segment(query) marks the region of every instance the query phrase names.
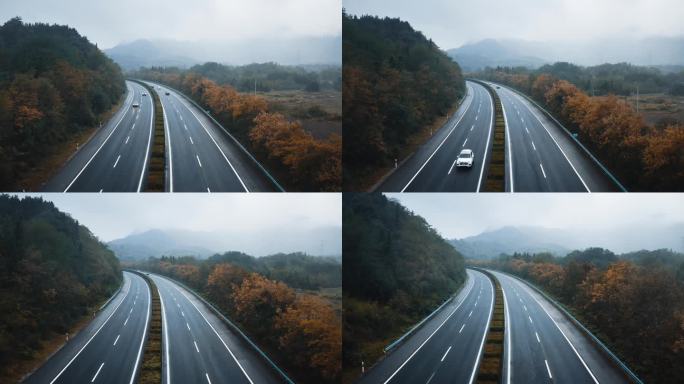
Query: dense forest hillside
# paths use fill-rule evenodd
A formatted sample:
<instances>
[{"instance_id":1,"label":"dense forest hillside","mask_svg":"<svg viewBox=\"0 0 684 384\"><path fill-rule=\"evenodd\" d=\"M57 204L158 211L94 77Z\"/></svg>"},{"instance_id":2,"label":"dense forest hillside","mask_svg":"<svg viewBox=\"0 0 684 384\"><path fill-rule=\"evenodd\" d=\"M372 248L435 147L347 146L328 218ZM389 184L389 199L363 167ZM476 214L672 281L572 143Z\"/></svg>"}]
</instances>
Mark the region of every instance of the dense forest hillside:
<instances>
[{"instance_id":1,"label":"dense forest hillside","mask_svg":"<svg viewBox=\"0 0 684 384\"><path fill-rule=\"evenodd\" d=\"M45 341L58 335L63 336L76 322L111 295L121 282L121 273L117 258L88 229L57 209L54 205L39 198L28 197L21 199L1 194L0 199L0 368L0 379L8 375L14 364L21 360L29 360Z\"/></svg>"},{"instance_id":2,"label":"dense forest hillside","mask_svg":"<svg viewBox=\"0 0 684 384\"><path fill-rule=\"evenodd\" d=\"M344 146L344 183L353 190L357 189L359 179L376 169L391 164L411 137L429 125L438 117L443 117L465 92L465 83L458 65L421 33L413 29L408 22L396 19L367 16L357 17L343 13L343 123L345 140L354 145Z\"/></svg>"},{"instance_id":3,"label":"dense forest hillside","mask_svg":"<svg viewBox=\"0 0 684 384\"><path fill-rule=\"evenodd\" d=\"M660 86L654 81L652 85L648 79L659 79L651 70L634 68L630 66L618 66L605 72L597 72L591 81L592 86L599 87L610 93L606 96L593 96L574 83L543 71L548 70L561 76L579 81L586 87L586 81L576 76L584 71L566 63L562 63L545 67L532 73L522 68L499 68L486 71L480 75L486 79L506 84L532 97L565 125L616 177L629 191L666 192L682 191L684 187L684 121L668 120L653 124L646 123L642 114L636 111L633 105L609 92L619 92L625 87L632 87L637 79L654 87ZM628 83L626 73L634 78ZM667 79L657 80L666 83ZM589 72L584 76L593 76Z\"/></svg>"},{"instance_id":4,"label":"dense forest hillside","mask_svg":"<svg viewBox=\"0 0 684 384\"><path fill-rule=\"evenodd\" d=\"M328 297L315 290L336 286L341 280L341 265L337 261L298 254L283 254L260 258L255 258L239 252L231 252L220 255L216 255L207 260L199 260L192 257L174 257L152 258L136 267L168 276L183 282L217 306L229 318L235 322L297 382L305 383L338 382L341 370L342 329L339 311ZM303 271L312 275L309 281L302 275Z\"/></svg>"},{"instance_id":5,"label":"dense forest hillside","mask_svg":"<svg viewBox=\"0 0 684 384\"><path fill-rule=\"evenodd\" d=\"M398 203L380 194L344 194L343 199L343 245L344 261L343 265L344 283L343 287L344 301L344 366L350 368L350 373L357 375L361 360L370 366L382 353L382 348L407 330L459 289L466 277L463 257L421 217L414 214Z\"/></svg>"},{"instance_id":6,"label":"dense forest hillside","mask_svg":"<svg viewBox=\"0 0 684 384\"><path fill-rule=\"evenodd\" d=\"M17 189L16 180L41 160L52 153L65 140L88 127L96 126L99 116L118 102L125 89L125 83L120 69L94 45L72 28L65 26L42 24L24 24L20 18L13 18L0 27L0 189L7 191Z\"/></svg>"},{"instance_id":7,"label":"dense forest hillside","mask_svg":"<svg viewBox=\"0 0 684 384\"><path fill-rule=\"evenodd\" d=\"M556 258L549 254L515 254L511 256L503 256L491 263L494 267L520 276L536 284L569 308L578 319L601 339L647 383L671 383L673 377L684 377L684 367L681 363L684 358L684 254L667 250L641 251L618 255L608 250L599 248L591 248L581 251L574 251L564 258Z\"/></svg>"}]
</instances>

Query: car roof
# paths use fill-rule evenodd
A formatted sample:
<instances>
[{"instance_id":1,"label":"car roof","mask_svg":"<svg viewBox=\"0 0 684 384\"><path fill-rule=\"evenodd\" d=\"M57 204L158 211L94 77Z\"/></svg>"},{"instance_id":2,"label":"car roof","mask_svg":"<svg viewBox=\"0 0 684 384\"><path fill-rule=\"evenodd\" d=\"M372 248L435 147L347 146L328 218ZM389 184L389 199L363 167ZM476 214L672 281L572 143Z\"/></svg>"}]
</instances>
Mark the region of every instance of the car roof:
<instances>
[{"instance_id":1,"label":"car roof","mask_svg":"<svg viewBox=\"0 0 684 384\"><path fill-rule=\"evenodd\" d=\"M471 154L472 152L472 150L470 149L464 149L459 153L462 154Z\"/></svg>"}]
</instances>

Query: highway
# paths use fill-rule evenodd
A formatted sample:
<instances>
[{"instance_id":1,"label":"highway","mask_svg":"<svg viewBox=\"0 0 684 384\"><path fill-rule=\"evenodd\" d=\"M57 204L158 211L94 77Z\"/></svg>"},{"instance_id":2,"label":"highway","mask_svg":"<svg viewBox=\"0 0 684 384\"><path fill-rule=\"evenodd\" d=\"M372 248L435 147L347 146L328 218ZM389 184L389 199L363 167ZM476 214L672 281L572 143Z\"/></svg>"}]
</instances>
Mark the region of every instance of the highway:
<instances>
[{"instance_id":1,"label":"highway","mask_svg":"<svg viewBox=\"0 0 684 384\"><path fill-rule=\"evenodd\" d=\"M236 335L207 307L190 292L170 280L158 275L150 274L158 288L162 304L162 317L164 333L162 337L164 348L162 380L163 384L176 383L278 383L282 381L259 355L250 348L240 337Z\"/></svg>"},{"instance_id":2,"label":"highway","mask_svg":"<svg viewBox=\"0 0 684 384\"><path fill-rule=\"evenodd\" d=\"M506 190L510 192L601 192L618 191L617 187L586 154L581 151L567 134L554 122L546 117L543 112L518 93L502 85L491 83L503 104L507 132L506 153Z\"/></svg>"},{"instance_id":3,"label":"highway","mask_svg":"<svg viewBox=\"0 0 684 384\"><path fill-rule=\"evenodd\" d=\"M503 273L492 271L499 280L504 293L507 310L507 322L505 374L504 383L623 383L627 381L612 361L606 358L572 322L546 299L520 280Z\"/></svg>"},{"instance_id":4,"label":"highway","mask_svg":"<svg viewBox=\"0 0 684 384\"><path fill-rule=\"evenodd\" d=\"M384 192L445 192L449 191L478 192L486 179L487 169L491 152L493 124L493 102L489 92L481 85L467 80L466 85L467 93L459 109L433 136L381 183L377 189ZM472 168L456 168L455 161L462 148L474 150L475 160Z\"/></svg>"},{"instance_id":5,"label":"highway","mask_svg":"<svg viewBox=\"0 0 684 384\"><path fill-rule=\"evenodd\" d=\"M24 383L94 383L98 384L113 383L133 383L139 368L150 312L150 292L147 284L140 276L124 271L124 284L121 290L95 318L92 322L74 337L61 349L57 352L43 365L26 379Z\"/></svg>"},{"instance_id":6,"label":"highway","mask_svg":"<svg viewBox=\"0 0 684 384\"><path fill-rule=\"evenodd\" d=\"M480 272L467 270L469 278L464 287L454 299L373 367L359 381L359 383L471 383L475 380L477 367L481 358L485 335L493 311L494 289L490 279Z\"/></svg>"},{"instance_id":7,"label":"highway","mask_svg":"<svg viewBox=\"0 0 684 384\"><path fill-rule=\"evenodd\" d=\"M52 192L138 192L144 190L149 156L154 112L152 97L141 95L147 90L136 82L126 81L127 93L123 105L105 125L85 144L75 154L57 174L42 187L43 191ZM140 106L136 108L131 105L136 101Z\"/></svg>"},{"instance_id":8,"label":"highway","mask_svg":"<svg viewBox=\"0 0 684 384\"><path fill-rule=\"evenodd\" d=\"M156 83L146 82L151 86L156 87L164 111L165 127L167 134L167 160L168 168L166 190L172 192L264 192L277 190L273 184L261 170L220 127L216 126L202 111L174 90Z\"/></svg>"}]
</instances>

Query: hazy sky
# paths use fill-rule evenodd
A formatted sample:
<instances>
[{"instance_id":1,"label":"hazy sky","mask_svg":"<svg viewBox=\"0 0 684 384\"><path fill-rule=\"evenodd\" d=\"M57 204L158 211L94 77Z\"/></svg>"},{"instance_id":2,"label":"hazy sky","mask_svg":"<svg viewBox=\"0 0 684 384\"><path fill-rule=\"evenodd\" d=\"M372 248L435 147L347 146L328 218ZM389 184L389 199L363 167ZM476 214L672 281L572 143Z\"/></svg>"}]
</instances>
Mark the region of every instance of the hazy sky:
<instances>
[{"instance_id":1,"label":"hazy sky","mask_svg":"<svg viewBox=\"0 0 684 384\"><path fill-rule=\"evenodd\" d=\"M462 238L505 226L535 226L559 229L590 231L599 235L603 232L613 234L621 229L633 234L633 229L656 229L684 222L684 196L680 194L654 193L642 194L570 194L556 193L548 194L414 194L385 194L389 197L397 199L406 207L422 217L446 238Z\"/></svg>"},{"instance_id":2,"label":"hazy sky","mask_svg":"<svg viewBox=\"0 0 684 384\"><path fill-rule=\"evenodd\" d=\"M398 17L411 23L414 28L421 31L444 49L456 48L467 42L478 41L487 38L517 38L537 41L560 40L578 40L587 41L599 38L662 36L676 36L684 34L684 24L682 20L682 0L425 0L421 1L403 0L344 0L343 5L348 13L357 15L368 14L381 16Z\"/></svg>"},{"instance_id":3,"label":"hazy sky","mask_svg":"<svg viewBox=\"0 0 684 384\"><path fill-rule=\"evenodd\" d=\"M241 40L248 39L333 36L341 34L341 0L142 0L2 0L0 7L1 24L12 17L19 16L26 22L44 22L71 25L102 49L110 48L120 43L142 38L149 39L163 38L187 41L206 40Z\"/></svg>"},{"instance_id":4,"label":"hazy sky","mask_svg":"<svg viewBox=\"0 0 684 384\"><path fill-rule=\"evenodd\" d=\"M151 229L178 229L195 231L241 233L247 237L252 236L254 242L263 241L259 233L277 233L284 238L310 230L333 226L341 227L341 199L339 194L289 193L285 194L263 193L242 194L236 193L206 194L63 194L27 194L33 196L39 196L54 203L58 209L68 213L82 224L88 227L100 240L109 241L137 232L141 232Z\"/></svg>"}]
</instances>

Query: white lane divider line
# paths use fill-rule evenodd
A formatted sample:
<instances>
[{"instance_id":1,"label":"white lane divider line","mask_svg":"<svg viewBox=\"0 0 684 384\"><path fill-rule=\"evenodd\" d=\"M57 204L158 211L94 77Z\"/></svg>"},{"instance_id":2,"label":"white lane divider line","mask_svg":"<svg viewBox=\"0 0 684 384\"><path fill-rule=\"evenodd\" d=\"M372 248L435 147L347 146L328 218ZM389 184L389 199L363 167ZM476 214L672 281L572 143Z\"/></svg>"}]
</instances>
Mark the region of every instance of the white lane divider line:
<instances>
[{"instance_id":1,"label":"white lane divider line","mask_svg":"<svg viewBox=\"0 0 684 384\"><path fill-rule=\"evenodd\" d=\"M198 354L199 352L198 346L196 342L197 341L193 341L195 348L197 352Z\"/></svg>"},{"instance_id":2,"label":"white lane divider line","mask_svg":"<svg viewBox=\"0 0 684 384\"><path fill-rule=\"evenodd\" d=\"M121 155L119 155L116 160L113 166L113 168L117 168L116 167L120 159Z\"/></svg>"},{"instance_id":3,"label":"white lane divider line","mask_svg":"<svg viewBox=\"0 0 684 384\"><path fill-rule=\"evenodd\" d=\"M528 311L527 307L525 306L527 305L523 305L525 311Z\"/></svg>"},{"instance_id":4,"label":"white lane divider line","mask_svg":"<svg viewBox=\"0 0 684 384\"><path fill-rule=\"evenodd\" d=\"M104 365L104 361L100 366L99 368L93 377L91 381L91 383L95 381L95 380L99 374L101 370Z\"/></svg>"},{"instance_id":5,"label":"white lane divider line","mask_svg":"<svg viewBox=\"0 0 684 384\"><path fill-rule=\"evenodd\" d=\"M187 132L187 126L184 122L184 128Z\"/></svg>"},{"instance_id":6,"label":"white lane divider line","mask_svg":"<svg viewBox=\"0 0 684 384\"><path fill-rule=\"evenodd\" d=\"M100 189L99 193L102 193L103 191L103 189Z\"/></svg>"},{"instance_id":7,"label":"white lane divider line","mask_svg":"<svg viewBox=\"0 0 684 384\"><path fill-rule=\"evenodd\" d=\"M531 141L532 145L534 150L536 151L536 147L533 141Z\"/></svg>"},{"instance_id":8,"label":"white lane divider line","mask_svg":"<svg viewBox=\"0 0 684 384\"><path fill-rule=\"evenodd\" d=\"M134 123L131 128L132 131L135 127L135 123Z\"/></svg>"},{"instance_id":9,"label":"white lane divider line","mask_svg":"<svg viewBox=\"0 0 684 384\"><path fill-rule=\"evenodd\" d=\"M551 379L553 378L548 364L548 362L545 358L545 363L550 380Z\"/></svg>"},{"instance_id":10,"label":"white lane divider line","mask_svg":"<svg viewBox=\"0 0 684 384\"><path fill-rule=\"evenodd\" d=\"M448 173L449 174L451 173L455 165L457 160L453 160L455 161L452 164L452 165L449 170Z\"/></svg>"},{"instance_id":11,"label":"white lane divider line","mask_svg":"<svg viewBox=\"0 0 684 384\"><path fill-rule=\"evenodd\" d=\"M465 322L460 329L459 332L460 333L461 333L465 326Z\"/></svg>"},{"instance_id":12,"label":"white lane divider line","mask_svg":"<svg viewBox=\"0 0 684 384\"><path fill-rule=\"evenodd\" d=\"M209 187L207 187L207 192L210 193L211 193L211 191Z\"/></svg>"},{"instance_id":13,"label":"white lane divider line","mask_svg":"<svg viewBox=\"0 0 684 384\"><path fill-rule=\"evenodd\" d=\"M212 384L212 383L208 375L208 373L205 373L205 374L208 384Z\"/></svg>"},{"instance_id":14,"label":"white lane divider line","mask_svg":"<svg viewBox=\"0 0 684 384\"><path fill-rule=\"evenodd\" d=\"M530 323L534 323L533 322L530 316L528 314L528 318L530 322Z\"/></svg>"},{"instance_id":15,"label":"white lane divider line","mask_svg":"<svg viewBox=\"0 0 684 384\"><path fill-rule=\"evenodd\" d=\"M192 138L190 135L189 139L192 145L194 145L194 143Z\"/></svg>"},{"instance_id":16,"label":"white lane divider line","mask_svg":"<svg viewBox=\"0 0 684 384\"><path fill-rule=\"evenodd\" d=\"M468 140L468 138L466 138L462 146L465 147L466 144Z\"/></svg>"},{"instance_id":17,"label":"white lane divider line","mask_svg":"<svg viewBox=\"0 0 684 384\"><path fill-rule=\"evenodd\" d=\"M528 134L530 134L530 133L527 126L525 126L525 129Z\"/></svg>"},{"instance_id":18,"label":"white lane divider line","mask_svg":"<svg viewBox=\"0 0 684 384\"><path fill-rule=\"evenodd\" d=\"M474 125L472 125L470 131L473 131L474 127Z\"/></svg>"},{"instance_id":19,"label":"white lane divider line","mask_svg":"<svg viewBox=\"0 0 684 384\"><path fill-rule=\"evenodd\" d=\"M182 316L185 317L184 313L185 312L181 311Z\"/></svg>"},{"instance_id":20,"label":"white lane divider line","mask_svg":"<svg viewBox=\"0 0 684 384\"><path fill-rule=\"evenodd\" d=\"M125 141L125 144L127 144L130 138L130 134L129 137L128 135Z\"/></svg>"},{"instance_id":21,"label":"white lane divider line","mask_svg":"<svg viewBox=\"0 0 684 384\"><path fill-rule=\"evenodd\" d=\"M471 317L473 312L474 311L470 311L469 315L467 316L470 317Z\"/></svg>"},{"instance_id":22,"label":"white lane divider line","mask_svg":"<svg viewBox=\"0 0 684 384\"><path fill-rule=\"evenodd\" d=\"M436 371L432 373L432 374L426 382L425 384L429 384L435 375L436 373Z\"/></svg>"},{"instance_id":23,"label":"white lane divider line","mask_svg":"<svg viewBox=\"0 0 684 384\"><path fill-rule=\"evenodd\" d=\"M190 328L188 323L186 321L186 326L189 331L190 331Z\"/></svg>"},{"instance_id":24,"label":"white lane divider line","mask_svg":"<svg viewBox=\"0 0 684 384\"><path fill-rule=\"evenodd\" d=\"M546 178L546 175L542 164L540 162L540 167L543 174L544 178Z\"/></svg>"},{"instance_id":25,"label":"white lane divider line","mask_svg":"<svg viewBox=\"0 0 684 384\"><path fill-rule=\"evenodd\" d=\"M476 115L475 121L476 120L477 122L479 115Z\"/></svg>"},{"instance_id":26,"label":"white lane divider line","mask_svg":"<svg viewBox=\"0 0 684 384\"><path fill-rule=\"evenodd\" d=\"M199 155L196 155L197 161L200 167L202 167L201 161L200 160L198 156Z\"/></svg>"},{"instance_id":27,"label":"white lane divider line","mask_svg":"<svg viewBox=\"0 0 684 384\"><path fill-rule=\"evenodd\" d=\"M126 326L128 320L129 320L130 317L131 316L127 317L123 325L124 326Z\"/></svg>"},{"instance_id":28,"label":"white lane divider line","mask_svg":"<svg viewBox=\"0 0 684 384\"><path fill-rule=\"evenodd\" d=\"M120 333L119 336L118 334L113 344L114 347L117 343L120 337Z\"/></svg>"},{"instance_id":29,"label":"white lane divider line","mask_svg":"<svg viewBox=\"0 0 684 384\"><path fill-rule=\"evenodd\" d=\"M440 362L443 362L445 358L449 352L451 350L452 346L449 346L449 347L444 354L441 359Z\"/></svg>"},{"instance_id":30,"label":"white lane divider line","mask_svg":"<svg viewBox=\"0 0 684 384\"><path fill-rule=\"evenodd\" d=\"M540 339L538 334L535 330L535 335L538 342L539 343L540 343Z\"/></svg>"}]
</instances>

